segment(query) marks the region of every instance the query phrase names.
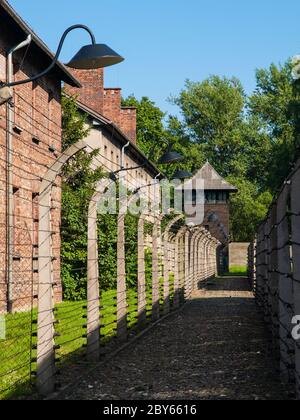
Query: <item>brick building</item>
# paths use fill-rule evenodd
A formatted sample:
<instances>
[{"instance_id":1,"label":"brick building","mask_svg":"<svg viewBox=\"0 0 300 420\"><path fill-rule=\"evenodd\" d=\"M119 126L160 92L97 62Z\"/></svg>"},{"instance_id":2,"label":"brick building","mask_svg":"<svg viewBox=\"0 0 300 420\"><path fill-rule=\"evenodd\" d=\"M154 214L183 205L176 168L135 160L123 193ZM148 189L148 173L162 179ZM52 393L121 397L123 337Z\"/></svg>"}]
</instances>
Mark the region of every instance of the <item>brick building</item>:
<instances>
[{"instance_id":1,"label":"brick building","mask_svg":"<svg viewBox=\"0 0 300 420\"><path fill-rule=\"evenodd\" d=\"M127 172L126 177L128 185L132 188L151 183L153 178L159 173L136 146L136 109L121 107L121 89L104 89L103 70L79 71L67 69L63 64L58 63L50 74L36 82L25 84L14 88L13 103L0 106L0 277L0 312L27 310L35 301L37 293L38 269L38 230L39 222L38 205L40 184L42 179L61 152L61 93L62 81L66 84L69 93L79 95L78 110L89 115L87 121L91 127L89 143L100 149L101 156L96 161L109 171L119 170L121 165L122 149L126 144L125 155L123 165L128 168L143 165L143 168ZM0 81L8 81L8 52L31 36L31 42L13 55L13 71L12 80L24 80L47 68L54 56L27 24L21 19L6 1L0 0L0 19L1 23L0 42ZM59 178L53 189L51 208L52 249L54 280L54 293L57 301L61 300L62 292L60 272L61 187ZM11 164L7 163L10 154Z\"/></svg>"},{"instance_id":2,"label":"brick building","mask_svg":"<svg viewBox=\"0 0 300 420\"><path fill-rule=\"evenodd\" d=\"M104 72L102 68L95 70L72 70L73 75L81 82L81 88L77 88L66 86L66 91L69 95L77 97L78 110L88 115L87 121L91 129L89 134L88 143L96 149L99 149L99 155L97 158L97 162L102 164L104 170L111 171L116 171L123 167L128 169L142 166L142 167L131 171L125 172L123 176L124 181L131 190L144 185L148 185L153 183L153 178L160 174L157 169L146 157L139 149L136 144L136 109L134 108L121 106L121 88L104 88ZM153 188L149 187L142 190L143 194L149 199L153 199ZM124 151L124 160L122 163L122 147L127 146Z\"/></svg>"},{"instance_id":3,"label":"brick building","mask_svg":"<svg viewBox=\"0 0 300 420\"><path fill-rule=\"evenodd\" d=\"M232 185L222 178L208 161L194 176L193 178L185 183L185 187L192 190L191 196L193 200L193 206L197 205L204 208L203 217L204 215L203 225L210 233L222 243L227 243L230 232L230 209L229 202L230 194L238 192L237 188ZM200 199L200 203L196 204L196 197L201 197L201 194L196 194L197 182L204 190L203 200ZM188 222L193 223L193 217L191 217ZM199 215L201 212L199 209Z\"/></svg>"},{"instance_id":4,"label":"brick building","mask_svg":"<svg viewBox=\"0 0 300 420\"><path fill-rule=\"evenodd\" d=\"M38 195L41 179L61 151L61 82L63 81L75 87L80 87L79 83L69 71L59 62L50 74L37 82L25 84L14 88L13 104L0 106L0 245L0 312L26 310L32 302L32 296L36 294L38 241ZM16 13L5 0L0 1L0 81L7 81L9 76L7 58L10 50L25 40L31 35L32 39L30 44L13 55L13 80L23 80L44 70L53 59L53 55L31 29ZM61 293L59 259L60 251L60 234L53 234L53 250L55 278L57 285L55 292L59 299ZM54 189L52 217L53 231L58 231L60 222L60 190L59 185ZM11 198L11 208L7 206ZM11 158L11 165L7 164Z\"/></svg>"}]
</instances>

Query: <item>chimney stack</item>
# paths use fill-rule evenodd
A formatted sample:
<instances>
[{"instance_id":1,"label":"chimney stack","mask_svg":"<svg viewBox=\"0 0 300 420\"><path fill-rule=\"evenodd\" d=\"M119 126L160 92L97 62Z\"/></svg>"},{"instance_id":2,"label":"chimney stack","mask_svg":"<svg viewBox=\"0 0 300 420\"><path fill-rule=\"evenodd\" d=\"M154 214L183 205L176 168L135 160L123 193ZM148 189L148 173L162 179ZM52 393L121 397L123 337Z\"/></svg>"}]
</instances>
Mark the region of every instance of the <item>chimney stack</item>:
<instances>
[{"instance_id":1,"label":"chimney stack","mask_svg":"<svg viewBox=\"0 0 300 420\"><path fill-rule=\"evenodd\" d=\"M103 69L97 69L95 70L72 70L72 72L82 85L82 88L74 88L68 85L65 88L67 93L72 96L78 96L78 101L85 105L89 108L110 120L119 127L124 134L134 143L136 143L136 119L137 115L136 108L126 107L121 106L121 88L104 88L104 73Z\"/></svg>"}]
</instances>

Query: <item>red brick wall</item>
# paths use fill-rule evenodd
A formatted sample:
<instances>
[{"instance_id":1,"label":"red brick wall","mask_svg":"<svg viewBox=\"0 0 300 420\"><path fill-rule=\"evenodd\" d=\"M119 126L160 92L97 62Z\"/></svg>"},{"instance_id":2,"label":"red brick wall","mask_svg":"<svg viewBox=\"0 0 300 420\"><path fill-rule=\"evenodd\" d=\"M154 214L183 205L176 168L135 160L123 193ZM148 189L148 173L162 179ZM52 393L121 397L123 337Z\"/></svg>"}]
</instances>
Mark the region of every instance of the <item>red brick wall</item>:
<instances>
[{"instance_id":1,"label":"red brick wall","mask_svg":"<svg viewBox=\"0 0 300 420\"><path fill-rule=\"evenodd\" d=\"M205 215L206 215L212 212L216 213L218 215L219 221L215 223L211 223L207 222L203 223L206 225L209 225L211 234L222 242L224 242L224 237L222 233L220 231L220 227L219 229L218 224L223 224L225 228L227 235L229 235L230 223L229 218L230 220L230 213L229 204L223 204L219 203L221 204L205 204Z\"/></svg>"},{"instance_id":2,"label":"red brick wall","mask_svg":"<svg viewBox=\"0 0 300 420\"><path fill-rule=\"evenodd\" d=\"M61 149L61 82L52 76L42 79L39 83L22 85L14 89L14 106L15 125L22 129L13 131L13 164L14 208L13 212L14 220L13 302L13 311L23 311L30 307L32 300L32 295L37 295L37 283L38 279L37 266L38 217L37 194L40 188L41 179L56 159L56 155L50 150L53 146L59 153ZM0 242L0 313L7 309L7 301L6 228L7 224L6 203L6 119L6 106L0 106ZM61 300L62 291L60 276L60 235L59 231L61 198L60 179L57 186L54 190L52 199L58 209L52 212L52 229L57 232L53 237L53 246L52 255L57 259L53 266L54 272L54 279L57 284L55 288L56 299ZM0 80L6 80L6 54L9 47L21 41L14 39L14 34L10 28L2 28L0 35ZM40 71L42 66L41 57L36 57L36 62L31 61L33 56L28 55L23 71L18 71L15 77L18 81ZM15 69L19 68L22 52L15 57ZM39 144L34 143L33 138L39 139Z\"/></svg>"},{"instance_id":3,"label":"red brick wall","mask_svg":"<svg viewBox=\"0 0 300 420\"><path fill-rule=\"evenodd\" d=\"M103 94L104 84L104 73L103 69L87 70L84 71L80 70L73 69L72 72L77 79L81 81L82 88L78 89L67 85L66 88L69 94L73 96L77 96L80 102L94 110L98 113L103 114L103 100L104 92Z\"/></svg>"},{"instance_id":4,"label":"red brick wall","mask_svg":"<svg viewBox=\"0 0 300 420\"><path fill-rule=\"evenodd\" d=\"M82 83L82 88L76 89L66 86L66 89L69 94L73 96L78 96L78 100L93 110L115 123L132 142L136 143L136 108L126 108L121 106L121 88L104 88L104 73L102 68L98 70L72 70L75 76Z\"/></svg>"},{"instance_id":5,"label":"red brick wall","mask_svg":"<svg viewBox=\"0 0 300 420\"><path fill-rule=\"evenodd\" d=\"M128 107L122 107L120 117L120 128L121 126L123 132L136 144L137 140L137 110L136 108Z\"/></svg>"},{"instance_id":6,"label":"red brick wall","mask_svg":"<svg viewBox=\"0 0 300 420\"><path fill-rule=\"evenodd\" d=\"M105 88L104 91L104 95L103 110L102 112L104 116L112 121L120 127L121 102L121 89L119 88L111 89L113 88Z\"/></svg>"}]
</instances>

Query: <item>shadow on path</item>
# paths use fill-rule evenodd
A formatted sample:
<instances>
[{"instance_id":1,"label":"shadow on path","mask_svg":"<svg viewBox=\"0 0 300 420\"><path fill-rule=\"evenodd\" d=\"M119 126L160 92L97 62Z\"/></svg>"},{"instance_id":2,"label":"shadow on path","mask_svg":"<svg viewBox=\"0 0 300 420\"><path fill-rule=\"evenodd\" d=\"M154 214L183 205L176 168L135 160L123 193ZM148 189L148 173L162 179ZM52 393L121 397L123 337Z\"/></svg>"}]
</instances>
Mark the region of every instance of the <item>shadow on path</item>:
<instances>
[{"instance_id":1,"label":"shadow on path","mask_svg":"<svg viewBox=\"0 0 300 420\"><path fill-rule=\"evenodd\" d=\"M141 400L145 399L194 400L262 400L284 400L289 399L280 383L271 361L271 357L267 352L267 337L262 318L257 309L246 278L220 278L206 283L194 295L182 312L172 315L139 341L124 351L105 367L96 368L92 374L83 378L78 385L59 398L68 399Z\"/></svg>"}]
</instances>

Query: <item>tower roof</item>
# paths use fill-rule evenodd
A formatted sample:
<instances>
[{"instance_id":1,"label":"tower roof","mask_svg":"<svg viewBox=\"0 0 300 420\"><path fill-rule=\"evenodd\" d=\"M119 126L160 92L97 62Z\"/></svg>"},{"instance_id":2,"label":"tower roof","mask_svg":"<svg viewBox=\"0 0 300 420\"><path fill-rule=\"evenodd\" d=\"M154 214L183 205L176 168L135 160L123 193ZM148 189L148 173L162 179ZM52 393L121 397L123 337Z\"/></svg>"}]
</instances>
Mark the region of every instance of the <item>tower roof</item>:
<instances>
[{"instance_id":1,"label":"tower roof","mask_svg":"<svg viewBox=\"0 0 300 420\"><path fill-rule=\"evenodd\" d=\"M238 190L237 188L228 182L223 178L220 175L213 167L208 161L194 176L194 177L186 182L187 189L192 184L194 189L195 180L204 180L204 188L206 191L211 190L211 191L215 190L222 191L237 192Z\"/></svg>"}]
</instances>

